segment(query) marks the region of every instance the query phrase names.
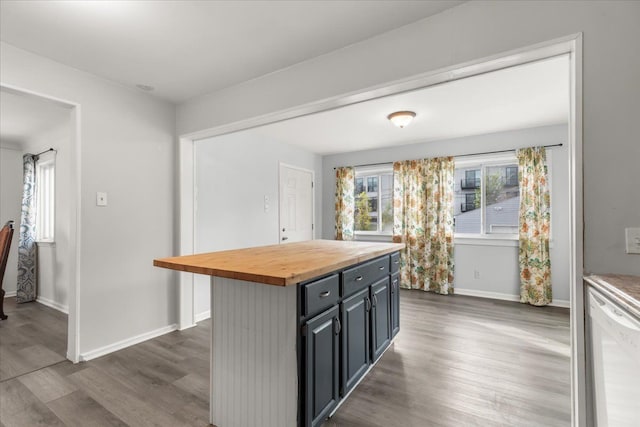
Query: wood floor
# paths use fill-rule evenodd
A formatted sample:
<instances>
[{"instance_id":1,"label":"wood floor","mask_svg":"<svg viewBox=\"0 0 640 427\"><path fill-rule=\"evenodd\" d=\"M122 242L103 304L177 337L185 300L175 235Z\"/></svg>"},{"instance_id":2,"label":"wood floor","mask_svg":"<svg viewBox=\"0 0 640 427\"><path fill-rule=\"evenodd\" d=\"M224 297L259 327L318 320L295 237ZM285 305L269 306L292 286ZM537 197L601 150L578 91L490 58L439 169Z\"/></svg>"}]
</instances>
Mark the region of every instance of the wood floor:
<instances>
[{"instance_id":1,"label":"wood floor","mask_svg":"<svg viewBox=\"0 0 640 427\"><path fill-rule=\"evenodd\" d=\"M0 321L0 381L2 381L22 375L62 361L66 360L67 336L67 315L38 303L16 304L15 297L5 299L4 310L8 316L7 320Z\"/></svg>"},{"instance_id":2,"label":"wood floor","mask_svg":"<svg viewBox=\"0 0 640 427\"><path fill-rule=\"evenodd\" d=\"M566 426L570 425L569 314L567 309L530 307L514 303L459 296L445 297L417 291L402 291L401 296L401 331L394 344L333 417L323 427L344 426ZM0 425L4 427L44 425L57 426L208 426L209 322L204 321L194 328L166 335L89 362L75 365L65 361L21 375L17 368L7 368L7 378L0 381ZM48 322L55 312L38 304L33 309L8 314L15 325ZM32 325L26 328L31 338L41 333L43 347L54 343L52 337L66 333L54 322L44 328ZM0 352L19 351L11 325L3 320L0 324ZM27 320L21 319L22 312L29 315ZM44 320L37 320L39 310Z\"/></svg>"}]
</instances>

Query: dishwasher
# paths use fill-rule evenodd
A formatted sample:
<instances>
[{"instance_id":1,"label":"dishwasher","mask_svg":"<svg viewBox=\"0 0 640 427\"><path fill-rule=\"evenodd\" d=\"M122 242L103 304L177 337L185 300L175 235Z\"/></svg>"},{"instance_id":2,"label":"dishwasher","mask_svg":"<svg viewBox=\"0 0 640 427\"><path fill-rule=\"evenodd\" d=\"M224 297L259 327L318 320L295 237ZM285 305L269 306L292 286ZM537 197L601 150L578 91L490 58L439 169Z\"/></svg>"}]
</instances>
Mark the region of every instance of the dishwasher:
<instances>
[{"instance_id":1,"label":"dishwasher","mask_svg":"<svg viewBox=\"0 0 640 427\"><path fill-rule=\"evenodd\" d=\"M588 309L591 335L590 344L592 369L593 409L597 427L640 427L640 318L637 312L631 312L603 293L589 285L588 290Z\"/></svg>"}]
</instances>

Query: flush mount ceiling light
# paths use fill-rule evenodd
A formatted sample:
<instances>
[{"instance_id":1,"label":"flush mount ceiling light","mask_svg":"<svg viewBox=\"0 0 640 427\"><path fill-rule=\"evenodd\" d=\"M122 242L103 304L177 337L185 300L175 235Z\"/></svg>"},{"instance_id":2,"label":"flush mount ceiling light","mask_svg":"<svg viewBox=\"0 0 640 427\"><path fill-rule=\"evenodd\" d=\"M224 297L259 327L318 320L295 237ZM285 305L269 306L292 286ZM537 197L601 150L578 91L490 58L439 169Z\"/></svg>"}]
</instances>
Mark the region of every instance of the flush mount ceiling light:
<instances>
[{"instance_id":1,"label":"flush mount ceiling light","mask_svg":"<svg viewBox=\"0 0 640 427\"><path fill-rule=\"evenodd\" d=\"M394 125L400 128L403 128L409 124L413 119L416 115L416 113L411 111L400 111L389 114L387 117Z\"/></svg>"}]
</instances>

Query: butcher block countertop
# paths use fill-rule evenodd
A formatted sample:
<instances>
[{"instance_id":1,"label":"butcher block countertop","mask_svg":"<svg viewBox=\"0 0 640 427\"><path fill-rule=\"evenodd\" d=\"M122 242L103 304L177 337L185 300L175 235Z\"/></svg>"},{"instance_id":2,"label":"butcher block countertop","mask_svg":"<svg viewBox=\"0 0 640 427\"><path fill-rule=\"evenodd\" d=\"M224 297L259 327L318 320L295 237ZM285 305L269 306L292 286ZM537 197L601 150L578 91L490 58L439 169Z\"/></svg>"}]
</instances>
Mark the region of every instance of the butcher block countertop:
<instances>
[{"instance_id":1,"label":"butcher block countertop","mask_svg":"<svg viewBox=\"0 0 640 427\"><path fill-rule=\"evenodd\" d=\"M403 249L405 244L389 243L319 240L301 242L224 251L159 259L153 261L154 266L167 268L175 270L280 286L292 285L356 264Z\"/></svg>"},{"instance_id":2,"label":"butcher block countertop","mask_svg":"<svg viewBox=\"0 0 640 427\"><path fill-rule=\"evenodd\" d=\"M609 274L605 274L603 275L593 275L585 278L591 285L616 297L624 303L630 306L638 312L640 312L640 276Z\"/></svg>"}]
</instances>

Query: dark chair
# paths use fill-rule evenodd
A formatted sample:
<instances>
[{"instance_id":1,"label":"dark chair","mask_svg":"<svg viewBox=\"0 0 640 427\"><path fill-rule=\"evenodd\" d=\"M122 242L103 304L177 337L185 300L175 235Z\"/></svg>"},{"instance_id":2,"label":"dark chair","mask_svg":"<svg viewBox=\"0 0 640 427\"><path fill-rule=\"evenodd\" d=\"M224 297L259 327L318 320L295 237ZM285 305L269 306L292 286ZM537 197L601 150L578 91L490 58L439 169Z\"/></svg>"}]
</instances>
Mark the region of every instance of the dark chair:
<instances>
[{"instance_id":1,"label":"dark chair","mask_svg":"<svg viewBox=\"0 0 640 427\"><path fill-rule=\"evenodd\" d=\"M8 221L0 231L0 320L4 320L8 317L4 313L3 307L4 305L4 301L5 291L2 286L5 271L9 254L14 229L13 227L14 221Z\"/></svg>"}]
</instances>

